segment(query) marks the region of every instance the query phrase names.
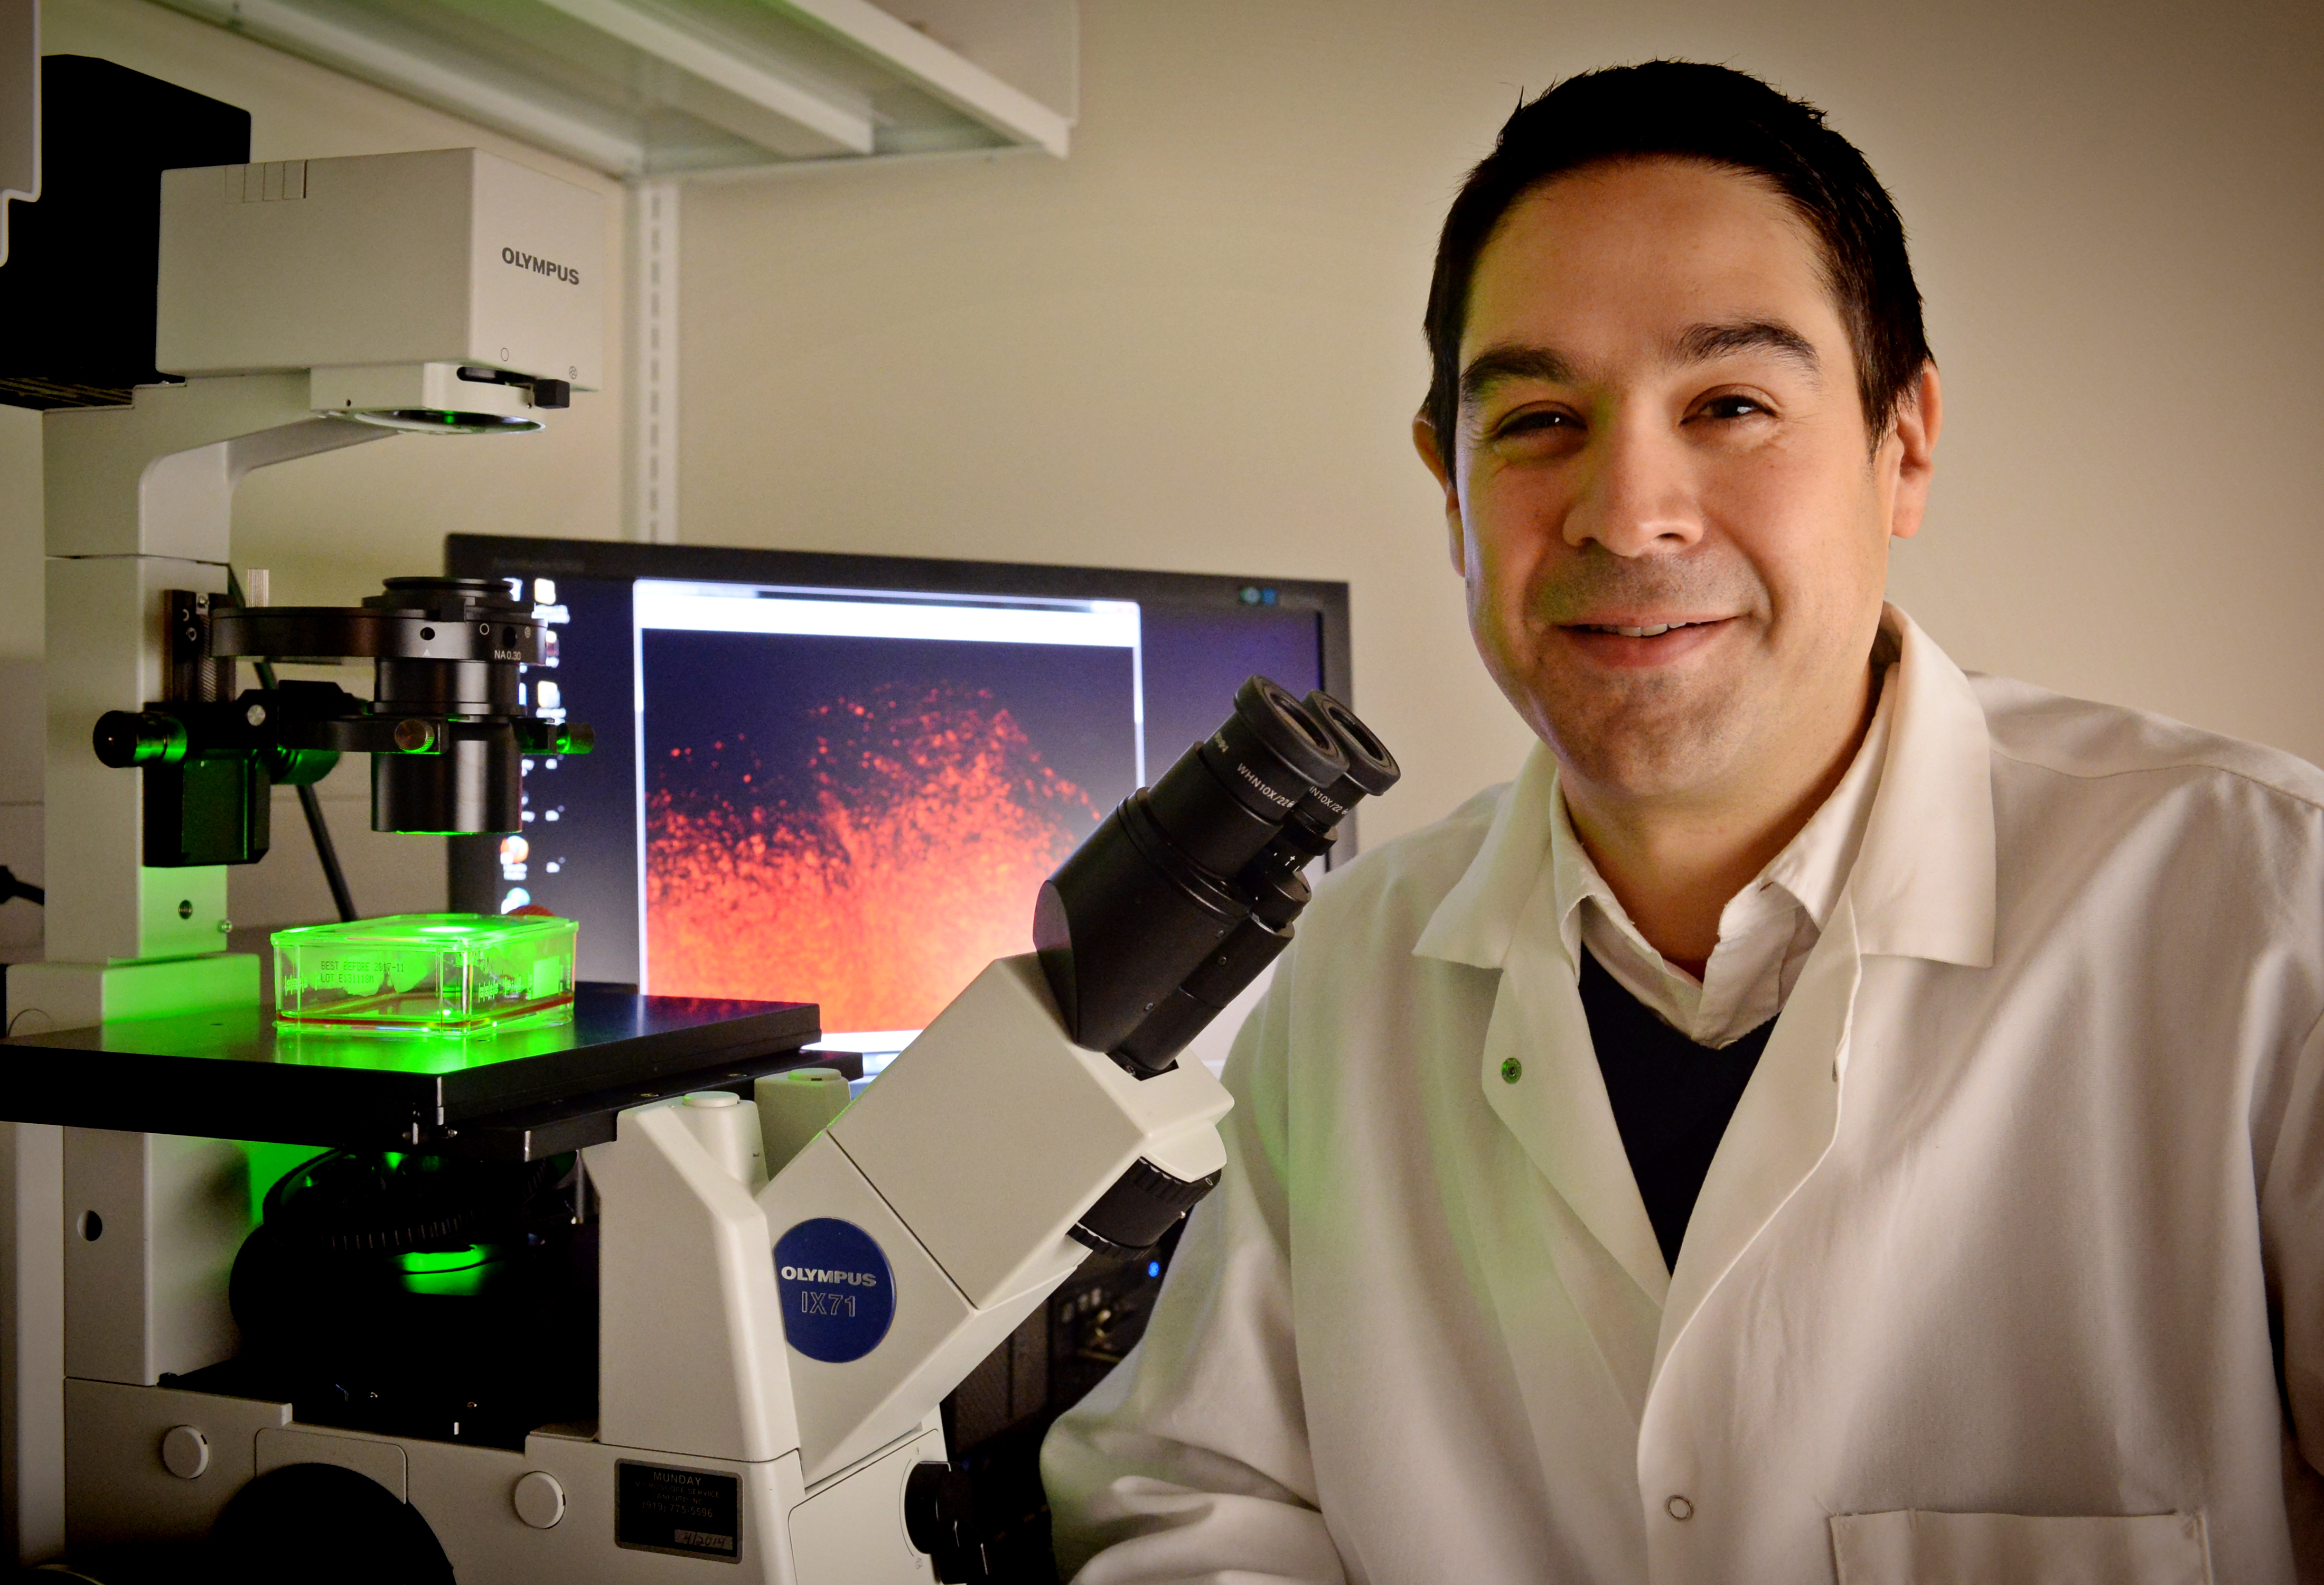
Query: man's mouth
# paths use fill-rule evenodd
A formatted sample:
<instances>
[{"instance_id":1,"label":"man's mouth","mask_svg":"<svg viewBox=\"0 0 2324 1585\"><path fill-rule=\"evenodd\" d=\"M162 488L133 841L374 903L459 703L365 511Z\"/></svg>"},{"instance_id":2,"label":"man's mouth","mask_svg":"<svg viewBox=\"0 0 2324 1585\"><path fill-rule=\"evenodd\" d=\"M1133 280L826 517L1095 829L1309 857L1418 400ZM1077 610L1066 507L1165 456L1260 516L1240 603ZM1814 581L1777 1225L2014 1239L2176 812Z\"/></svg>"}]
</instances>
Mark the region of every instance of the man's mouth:
<instances>
[{"instance_id":1,"label":"man's mouth","mask_svg":"<svg viewBox=\"0 0 2324 1585\"><path fill-rule=\"evenodd\" d=\"M1725 618L1704 618L1690 620L1654 623L1637 626L1609 624L1570 624L1572 631L1605 634L1634 638L1660 636L1667 633L1692 627L1713 626Z\"/></svg>"}]
</instances>

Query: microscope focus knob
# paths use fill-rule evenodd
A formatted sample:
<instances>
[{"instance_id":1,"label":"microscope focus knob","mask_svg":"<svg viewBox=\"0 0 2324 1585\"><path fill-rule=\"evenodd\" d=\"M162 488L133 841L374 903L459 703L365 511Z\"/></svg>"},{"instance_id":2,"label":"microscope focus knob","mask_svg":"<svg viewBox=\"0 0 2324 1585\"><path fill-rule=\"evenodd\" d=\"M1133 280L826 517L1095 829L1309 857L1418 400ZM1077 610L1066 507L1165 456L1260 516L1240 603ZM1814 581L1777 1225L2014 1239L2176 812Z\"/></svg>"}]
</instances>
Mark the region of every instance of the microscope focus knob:
<instances>
[{"instance_id":1,"label":"microscope focus knob","mask_svg":"<svg viewBox=\"0 0 2324 1585\"><path fill-rule=\"evenodd\" d=\"M518 1478L512 1490L512 1505L519 1518L530 1528L544 1530L555 1527L566 1515L567 1500L563 1488L554 1476L545 1471L534 1469Z\"/></svg>"},{"instance_id":2,"label":"microscope focus knob","mask_svg":"<svg viewBox=\"0 0 2324 1585\"><path fill-rule=\"evenodd\" d=\"M984 1580L990 1577L973 1527L975 1502L972 1478L963 1468L945 1462L922 1461L908 1476L903 1494L907 1534L913 1546L929 1556L936 1579L949 1585Z\"/></svg>"},{"instance_id":3,"label":"microscope focus knob","mask_svg":"<svg viewBox=\"0 0 2324 1585\"><path fill-rule=\"evenodd\" d=\"M1184 1181L1141 1156L1084 1212L1067 1235L1093 1251L1108 1255L1129 1255L1152 1247L1221 1181L1221 1172L1213 1172L1198 1180Z\"/></svg>"},{"instance_id":4,"label":"microscope focus knob","mask_svg":"<svg viewBox=\"0 0 2324 1585\"><path fill-rule=\"evenodd\" d=\"M170 1429L161 1439L159 1451L161 1462L171 1475L189 1480L199 1478L209 1467L211 1457L209 1443L204 1432L198 1427L181 1424Z\"/></svg>"}]
</instances>

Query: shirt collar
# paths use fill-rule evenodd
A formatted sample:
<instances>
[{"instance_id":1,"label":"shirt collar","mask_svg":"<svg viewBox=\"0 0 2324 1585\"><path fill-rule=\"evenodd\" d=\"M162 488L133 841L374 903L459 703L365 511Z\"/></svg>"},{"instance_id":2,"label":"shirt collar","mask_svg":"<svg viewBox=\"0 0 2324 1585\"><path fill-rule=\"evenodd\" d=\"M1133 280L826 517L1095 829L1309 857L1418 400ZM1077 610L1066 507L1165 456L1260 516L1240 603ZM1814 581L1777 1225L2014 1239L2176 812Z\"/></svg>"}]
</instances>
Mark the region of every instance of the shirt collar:
<instances>
[{"instance_id":1,"label":"shirt collar","mask_svg":"<svg viewBox=\"0 0 2324 1585\"><path fill-rule=\"evenodd\" d=\"M1594 898L1618 929L1648 955L1653 955L1589 856L1572 826L1561 792L1553 797L1548 868L1561 937L1570 960L1578 968L1582 931L1582 904Z\"/></svg>"},{"instance_id":2,"label":"shirt collar","mask_svg":"<svg viewBox=\"0 0 2324 1585\"><path fill-rule=\"evenodd\" d=\"M1826 925L1859 854L1871 811L1875 807L1891 741L1899 691L1894 664L1882 678L1880 696L1862 744L1839 783L1794 838L1764 868L1759 877L1785 890L1811 917L1819 932Z\"/></svg>"},{"instance_id":3,"label":"shirt collar","mask_svg":"<svg viewBox=\"0 0 2324 1585\"><path fill-rule=\"evenodd\" d=\"M1881 624L1900 654L1888 677L1873 730L1886 732L1885 755L1871 736L1841 785L1768 869L1822 927L1844 890L1852 893L1860 950L1980 967L1990 966L1995 926L1995 852L1989 741L1983 711L1964 674L1905 614L1889 605ZM1566 958L1578 962L1578 904L1599 881L1563 817L1554 755L1537 743L1500 803L1476 858L1434 912L1414 950L1416 956L1500 969L1526 908L1538 887L1552 887ZM1848 841L1861 821L1861 842Z\"/></svg>"}]
</instances>

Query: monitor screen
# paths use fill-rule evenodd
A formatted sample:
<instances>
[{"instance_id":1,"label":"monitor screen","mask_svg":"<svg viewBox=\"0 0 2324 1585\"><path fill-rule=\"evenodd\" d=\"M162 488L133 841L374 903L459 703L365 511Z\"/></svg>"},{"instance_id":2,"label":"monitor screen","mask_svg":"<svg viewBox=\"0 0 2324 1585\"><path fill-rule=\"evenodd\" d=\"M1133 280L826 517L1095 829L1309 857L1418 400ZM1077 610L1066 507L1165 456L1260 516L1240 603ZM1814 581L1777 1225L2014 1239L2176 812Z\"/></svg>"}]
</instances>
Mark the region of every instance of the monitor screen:
<instances>
[{"instance_id":1,"label":"monitor screen","mask_svg":"<svg viewBox=\"0 0 2324 1585\"><path fill-rule=\"evenodd\" d=\"M453 905L484 913L536 904L580 921L580 975L665 994L818 1002L825 1028L874 1050L921 1027L993 957L1027 950L1038 885L1120 801L1218 724L1248 674L1347 697L1346 586L1288 580L640 544L452 536L447 571L508 579L554 632L549 662L523 677L532 709L593 727L593 754L526 760L521 832L452 842Z\"/></svg>"}]
</instances>

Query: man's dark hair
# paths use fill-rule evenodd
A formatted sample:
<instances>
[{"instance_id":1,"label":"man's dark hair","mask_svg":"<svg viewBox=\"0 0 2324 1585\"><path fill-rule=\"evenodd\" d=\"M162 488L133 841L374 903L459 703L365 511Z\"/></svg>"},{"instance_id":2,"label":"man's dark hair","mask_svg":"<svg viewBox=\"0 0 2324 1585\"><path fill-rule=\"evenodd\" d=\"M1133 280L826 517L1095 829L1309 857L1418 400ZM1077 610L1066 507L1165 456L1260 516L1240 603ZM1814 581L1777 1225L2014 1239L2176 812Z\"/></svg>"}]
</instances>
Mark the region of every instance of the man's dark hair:
<instances>
[{"instance_id":1,"label":"man's dark hair","mask_svg":"<svg viewBox=\"0 0 2324 1585\"><path fill-rule=\"evenodd\" d=\"M1655 61L1589 72L1557 84L1516 111L1503 126L1493 152L1471 171L1450 209L1441 236L1425 322L1434 366L1425 412L1450 467L1459 406L1460 348L1475 263L1499 220L1526 193L1556 177L1593 164L1656 156L1697 161L1757 176L1777 190L1813 233L1823 255L1828 282L1850 338L1861 405L1875 441L1885 433L1929 355L1902 222L1892 200L1858 149L1825 125L1823 112L1747 74L1720 66L1682 61Z\"/></svg>"}]
</instances>

